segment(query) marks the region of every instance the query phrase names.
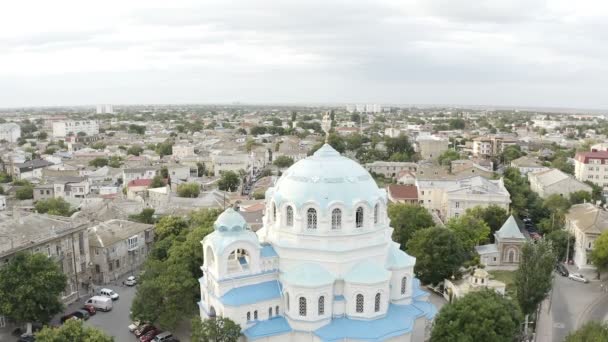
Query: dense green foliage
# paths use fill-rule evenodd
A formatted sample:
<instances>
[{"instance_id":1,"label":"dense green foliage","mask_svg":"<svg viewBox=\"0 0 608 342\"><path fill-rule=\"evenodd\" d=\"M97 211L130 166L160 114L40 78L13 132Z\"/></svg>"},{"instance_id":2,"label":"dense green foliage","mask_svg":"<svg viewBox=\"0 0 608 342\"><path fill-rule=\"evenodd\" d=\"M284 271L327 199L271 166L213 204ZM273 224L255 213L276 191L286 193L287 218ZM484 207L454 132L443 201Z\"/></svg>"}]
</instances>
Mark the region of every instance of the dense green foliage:
<instances>
[{"instance_id":1,"label":"dense green foliage","mask_svg":"<svg viewBox=\"0 0 608 342\"><path fill-rule=\"evenodd\" d=\"M452 230L438 227L419 230L415 232L407 244L406 249L408 253L416 257L415 274L424 284L435 284L456 274L465 260L466 254L461 242Z\"/></svg>"},{"instance_id":2,"label":"dense green foliage","mask_svg":"<svg viewBox=\"0 0 608 342\"><path fill-rule=\"evenodd\" d=\"M144 208L139 214L131 215L129 216L129 220L138 222L142 223L151 224L155 223L154 215L155 211L155 209L151 208Z\"/></svg>"},{"instance_id":3,"label":"dense green foliage","mask_svg":"<svg viewBox=\"0 0 608 342\"><path fill-rule=\"evenodd\" d=\"M67 278L61 271L57 263L52 259L45 255L38 253L31 254L27 253L18 253L0 268L0 314L19 322L49 322L52 317L64 308L60 300L60 293L65 290Z\"/></svg>"},{"instance_id":4,"label":"dense green foliage","mask_svg":"<svg viewBox=\"0 0 608 342\"><path fill-rule=\"evenodd\" d=\"M67 341L82 342L114 342L113 338L107 335L102 331L94 327L89 326L85 326L81 320L69 320L59 327L45 327L35 335L37 342L63 342Z\"/></svg>"},{"instance_id":5,"label":"dense green foliage","mask_svg":"<svg viewBox=\"0 0 608 342\"><path fill-rule=\"evenodd\" d=\"M460 154L456 151L452 150L448 150L444 152L438 157L438 162L442 165L446 166L450 166L452 161L460 159Z\"/></svg>"},{"instance_id":6,"label":"dense green foliage","mask_svg":"<svg viewBox=\"0 0 608 342\"><path fill-rule=\"evenodd\" d=\"M179 197L196 198L200 193L200 185L197 183L182 183L184 184L179 184L177 188L177 194Z\"/></svg>"},{"instance_id":7,"label":"dense green foliage","mask_svg":"<svg viewBox=\"0 0 608 342\"><path fill-rule=\"evenodd\" d=\"M569 247L569 252L568 254L571 259L573 256L575 238L568 231L561 229L558 230L555 230L545 235L545 239L551 242L554 251L556 255L558 261L566 261L566 256Z\"/></svg>"},{"instance_id":8,"label":"dense green foliage","mask_svg":"<svg viewBox=\"0 0 608 342\"><path fill-rule=\"evenodd\" d=\"M450 304L445 305L441 310L435 320L431 335L431 342L451 342L455 341L466 342L488 341L497 342L511 342L515 341L522 318L521 312L515 303L491 290L485 289L480 291L470 293Z\"/></svg>"},{"instance_id":9,"label":"dense green foliage","mask_svg":"<svg viewBox=\"0 0 608 342\"><path fill-rule=\"evenodd\" d=\"M399 243L402 249L405 249L407 243L415 232L421 229L433 227L434 223L432 218L427 209L421 206L408 204L392 204L388 206L388 215L391 221L391 225L394 229L393 236L393 240Z\"/></svg>"},{"instance_id":10,"label":"dense green foliage","mask_svg":"<svg viewBox=\"0 0 608 342\"><path fill-rule=\"evenodd\" d=\"M450 219L446 224L446 228L454 232L455 235L461 243L467 254L471 257L474 253L474 247L485 242L489 239L490 229L486 222L479 218L470 214L464 213L466 214Z\"/></svg>"},{"instance_id":11,"label":"dense green foliage","mask_svg":"<svg viewBox=\"0 0 608 342\"><path fill-rule=\"evenodd\" d=\"M62 198L49 198L51 199L41 200L36 203L35 208L38 213L47 213L51 215L66 216L70 216L74 212L71 208L69 203Z\"/></svg>"},{"instance_id":12,"label":"dense green foliage","mask_svg":"<svg viewBox=\"0 0 608 342\"><path fill-rule=\"evenodd\" d=\"M156 188L165 187L165 182L162 176L161 175L157 175L152 178L152 182L150 183L149 188Z\"/></svg>"},{"instance_id":13,"label":"dense green foliage","mask_svg":"<svg viewBox=\"0 0 608 342\"><path fill-rule=\"evenodd\" d=\"M191 325L192 329L191 340L193 342L237 342L241 334L241 327L237 323L226 317L220 317L212 319L201 320L199 316L192 319Z\"/></svg>"},{"instance_id":14,"label":"dense green foliage","mask_svg":"<svg viewBox=\"0 0 608 342\"><path fill-rule=\"evenodd\" d=\"M490 240L494 242L494 238L493 234L500 229L509 216L506 210L496 205L491 205L486 207L478 206L473 208L467 209L466 214L468 216L472 216L479 219L484 221L490 229Z\"/></svg>"},{"instance_id":15,"label":"dense green foliage","mask_svg":"<svg viewBox=\"0 0 608 342\"><path fill-rule=\"evenodd\" d=\"M291 166L294 162L293 158L292 158L288 156L278 156L273 162L274 165L280 168L286 168Z\"/></svg>"},{"instance_id":16,"label":"dense green foliage","mask_svg":"<svg viewBox=\"0 0 608 342\"><path fill-rule=\"evenodd\" d=\"M556 257L550 241L544 240L533 242L526 242L522 247L520 256L519 267L515 275L515 285L517 289L517 300L521 309L524 314L532 314L551 289L552 285L552 272L556 262Z\"/></svg>"},{"instance_id":17,"label":"dense green foliage","mask_svg":"<svg viewBox=\"0 0 608 342\"><path fill-rule=\"evenodd\" d=\"M240 183L240 179L239 177L235 172L231 171L226 171L221 174L221 178L218 182L218 188L221 190L226 191L233 192L237 190Z\"/></svg>"},{"instance_id":18,"label":"dense green foliage","mask_svg":"<svg viewBox=\"0 0 608 342\"><path fill-rule=\"evenodd\" d=\"M17 189L16 192L16 197L18 200L22 200L33 199L33 193L34 189L32 185L28 184Z\"/></svg>"},{"instance_id":19,"label":"dense green foliage","mask_svg":"<svg viewBox=\"0 0 608 342\"><path fill-rule=\"evenodd\" d=\"M138 156L143 152L143 148L141 146L137 145L133 145L127 149L127 154L131 155Z\"/></svg>"},{"instance_id":20,"label":"dense green foliage","mask_svg":"<svg viewBox=\"0 0 608 342\"><path fill-rule=\"evenodd\" d=\"M608 324L595 321L592 321L587 323L577 330L569 334L566 338L564 342L603 342L608 341Z\"/></svg>"},{"instance_id":21,"label":"dense green foliage","mask_svg":"<svg viewBox=\"0 0 608 342\"><path fill-rule=\"evenodd\" d=\"M608 270L608 231L604 231L594 242L594 247L591 253L590 258L594 266L596 266L598 270Z\"/></svg>"},{"instance_id":22,"label":"dense green foliage","mask_svg":"<svg viewBox=\"0 0 608 342\"><path fill-rule=\"evenodd\" d=\"M95 167L99 168L104 166L108 165L108 161L109 162L107 158L99 157L97 157L89 162L89 165Z\"/></svg>"}]
</instances>

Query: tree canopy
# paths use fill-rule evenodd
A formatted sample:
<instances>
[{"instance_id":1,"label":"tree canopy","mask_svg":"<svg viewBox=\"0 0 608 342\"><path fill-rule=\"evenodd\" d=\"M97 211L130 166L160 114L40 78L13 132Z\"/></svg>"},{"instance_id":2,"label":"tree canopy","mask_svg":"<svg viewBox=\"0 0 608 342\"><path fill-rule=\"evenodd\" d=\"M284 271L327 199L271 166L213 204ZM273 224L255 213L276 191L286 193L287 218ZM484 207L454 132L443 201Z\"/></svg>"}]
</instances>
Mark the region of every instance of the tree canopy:
<instances>
[{"instance_id":1,"label":"tree canopy","mask_svg":"<svg viewBox=\"0 0 608 342\"><path fill-rule=\"evenodd\" d=\"M564 342L603 342L608 341L608 324L595 321L592 321L587 323L577 330L569 334L566 338Z\"/></svg>"},{"instance_id":2,"label":"tree canopy","mask_svg":"<svg viewBox=\"0 0 608 342\"><path fill-rule=\"evenodd\" d=\"M473 208L467 209L466 214L482 220L487 224L490 229L490 240L493 241L493 235L496 231L500 229L508 217L507 211L503 208L496 205L491 205L486 207L478 206Z\"/></svg>"},{"instance_id":3,"label":"tree canopy","mask_svg":"<svg viewBox=\"0 0 608 342\"><path fill-rule=\"evenodd\" d=\"M36 203L35 208L38 213L47 213L51 215L66 216L70 216L73 212L69 203L62 198L49 198L51 199L41 200Z\"/></svg>"},{"instance_id":4,"label":"tree canopy","mask_svg":"<svg viewBox=\"0 0 608 342\"><path fill-rule=\"evenodd\" d=\"M502 342L512 342L516 338L522 318L522 313L514 302L489 289L484 289L480 291L469 293L462 298L450 304L445 305L437 315L431 334L431 342L450 342L454 341L469 342L483 341Z\"/></svg>"},{"instance_id":5,"label":"tree canopy","mask_svg":"<svg viewBox=\"0 0 608 342\"><path fill-rule=\"evenodd\" d=\"M13 319L18 322L49 322L52 317L64 308L60 300L60 293L65 290L67 279L55 261L47 256L39 253L18 253L0 268L0 314Z\"/></svg>"},{"instance_id":6,"label":"tree canopy","mask_svg":"<svg viewBox=\"0 0 608 342\"><path fill-rule=\"evenodd\" d=\"M534 243L528 241L522 246L518 269L515 274L515 284L517 291L517 301L524 314L532 314L547 295L552 286L552 272L556 262L556 258L550 241L545 240L541 240Z\"/></svg>"},{"instance_id":7,"label":"tree canopy","mask_svg":"<svg viewBox=\"0 0 608 342\"><path fill-rule=\"evenodd\" d=\"M165 182L162 176L160 175L155 175L152 179L152 181L149 186L149 188L158 188L163 187L165 186Z\"/></svg>"},{"instance_id":8,"label":"tree canopy","mask_svg":"<svg viewBox=\"0 0 608 342\"><path fill-rule=\"evenodd\" d=\"M85 342L114 342L113 338L107 335L102 331L96 328L88 326L85 326L81 320L74 320L70 319L62 325L58 327L44 327L42 330L35 334L36 342L62 342L66 341Z\"/></svg>"},{"instance_id":9,"label":"tree canopy","mask_svg":"<svg viewBox=\"0 0 608 342\"><path fill-rule=\"evenodd\" d=\"M226 171L221 174L221 178L218 182L218 186L220 190L226 191L233 192L237 190L240 183L240 179L239 177L235 172L231 171Z\"/></svg>"},{"instance_id":10,"label":"tree canopy","mask_svg":"<svg viewBox=\"0 0 608 342\"><path fill-rule=\"evenodd\" d=\"M179 197L196 198L200 193L200 188L199 184L195 183L184 183L177 186L177 194Z\"/></svg>"},{"instance_id":11,"label":"tree canopy","mask_svg":"<svg viewBox=\"0 0 608 342\"><path fill-rule=\"evenodd\" d=\"M141 146L137 145L133 145L127 149L127 154L131 155L138 156L143 152L143 148Z\"/></svg>"},{"instance_id":12,"label":"tree canopy","mask_svg":"<svg viewBox=\"0 0 608 342\"><path fill-rule=\"evenodd\" d=\"M391 221L391 225L394 229L393 236L393 240L400 243L402 249L404 249L407 243L415 232L421 229L433 227L434 223L432 217L426 208L418 205L404 204L392 204L388 206L388 215Z\"/></svg>"},{"instance_id":13,"label":"tree canopy","mask_svg":"<svg viewBox=\"0 0 608 342\"><path fill-rule=\"evenodd\" d=\"M604 270L608 269L608 231L604 231L594 242L594 247L591 253L590 257L593 264L599 270Z\"/></svg>"},{"instance_id":14,"label":"tree canopy","mask_svg":"<svg viewBox=\"0 0 608 342\"><path fill-rule=\"evenodd\" d=\"M210 341L219 342L237 342L241 334L241 326L227 317L219 317L212 319L201 320L200 317L194 317L191 323L192 329L191 342L206 342Z\"/></svg>"},{"instance_id":15,"label":"tree canopy","mask_svg":"<svg viewBox=\"0 0 608 342\"><path fill-rule=\"evenodd\" d=\"M291 166L294 162L293 158L292 158L288 156L278 156L273 162L274 165L280 168L286 168Z\"/></svg>"},{"instance_id":16,"label":"tree canopy","mask_svg":"<svg viewBox=\"0 0 608 342\"><path fill-rule=\"evenodd\" d=\"M451 150L447 150L441 154L438 158L438 162L442 165L447 166L451 165L452 161L460 159L460 155L457 151Z\"/></svg>"},{"instance_id":17,"label":"tree canopy","mask_svg":"<svg viewBox=\"0 0 608 342\"><path fill-rule=\"evenodd\" d=\"M459 269L465 260L466 254L462 244L454 232L448 229L436 227L419 230L413 234L406 247L408 253L416 257L415 274L424 284L435 284L457 273Z\"/></svg>"},{"instance_id":18,"label":"tree canopy","mask_svg":"<svg viewBox=\"0 0 608 342\"><path fill-rule=\"evenodd\" d=\"M108 165L108 158L98 157L89 162L89 165L95 167L99 168L104 166Z\"/></svg>"},{"instance_id":19,"label":"tree canopy","mask_svg":"<svg viewBox=\"0 0 608 342\"><path fill-rule=\"evenodd\" d=\"M470 213L466 213L463 215L452 218L446 223L446 228L450 229L462 243L463 247L468 254L473 255L474 247L489 240L490 229L486 222Z\"/></svg>"}]
</instances>

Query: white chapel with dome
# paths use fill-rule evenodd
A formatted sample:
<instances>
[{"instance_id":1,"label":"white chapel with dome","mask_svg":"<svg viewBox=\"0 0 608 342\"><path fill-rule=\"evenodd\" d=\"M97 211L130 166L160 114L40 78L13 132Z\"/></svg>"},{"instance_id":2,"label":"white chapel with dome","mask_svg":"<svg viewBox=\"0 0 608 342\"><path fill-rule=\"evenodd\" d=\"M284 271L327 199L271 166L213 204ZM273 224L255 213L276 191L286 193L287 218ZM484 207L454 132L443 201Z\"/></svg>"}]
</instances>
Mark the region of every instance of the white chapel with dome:
<instances>
[{"instance_id":1,"label":"white chapel with dome","mask_svg":"<svg viewBox=\"0 0 608 342\"><path fill-rule=\"evenodd\" d=\"M401 250L391 238L393 230L387 215L387 195L385 190L379 189L369 173L355 161L342 156L326 143L311 156L299 161L289 168L266 194L266 207L262 228L255 233L249 229L241 215L231 208L220 215L214 225L215 231L202 240L204 254L203 277L199 278L201 291L200 314L202 319L219 316L228 317L242 326L243 341L423 341L427 323L433 319L437 311L428 300L428 293L422 291L413 271L416 259Z\"/></svg>"}]
</instances>

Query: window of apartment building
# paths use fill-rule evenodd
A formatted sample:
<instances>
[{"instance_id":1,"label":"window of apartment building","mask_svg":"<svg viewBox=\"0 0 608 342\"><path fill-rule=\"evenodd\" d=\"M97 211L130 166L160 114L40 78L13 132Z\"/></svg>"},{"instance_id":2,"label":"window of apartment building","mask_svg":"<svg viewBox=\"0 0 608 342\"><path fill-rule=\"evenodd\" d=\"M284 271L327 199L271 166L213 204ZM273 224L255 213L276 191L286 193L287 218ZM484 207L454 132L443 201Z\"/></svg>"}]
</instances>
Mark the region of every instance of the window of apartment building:
<instances>
[{"instance_id":1,"label":"window of apartment building","mask_svg":"<svg viewBox=\"0 0 608 342\"><path fill-rule=\"evenodd\" d=\"M110 272L111 271L113 270L113 262L110 261L108 264L108 268Z\"/></svg>"},{"instance_id":2,"label":"window of apartment building","mask_svg":"<svg viewBox=\"0 0 608 342\"><path fill-rule=\"evenodd\" d=\"M61 247L60 245L56 245L56 252L59 257L62 253Z\"/></svg>"},{"instance_id":3,"label":"window of apartment building","mask_svg":"<svg viewBox=\"0 0 608 342\"><path fill-rule=\"evenodd\" d=\"M95 255L99 255L99 251L100 249L99 248L95 248Z\"/></svg>"},{"instance_id":4,"label":"window of apartment building","mask_svg":"<svg viewBox=\"0 0 608 342\"><path fill-rule=\"evenodd\" d=\"M81 272L85 272L86 270L86 262L82 262L80 265L81 269L80 268Z\"/></svg>"},{"instance_id":5,"label":"window of apartment building","mask_svg":"<svg viewBox=\"0 0 608 342\"><path fill-rule=\"evenodd\" d=\"M95 264L95 271L96 273L100 273L100 266L99 264Z\"/></svg>"},{"instance_id":6,"label":"window of apartment building","mask_svg":"<svg viewBox=\"0 0 608 342\"><path fill-rule=\"evenodd\" d=\"M51 254L51 248L49 244L47 244L46 246L47 252L47 254L50 258Z\"/></svg>"},{"instance_id":7,"label":"window of apartment building","mask_svg":"<svg viewBox=\"0 0 608 342\"><path fill-rule=\"evenodd\" d=\"M138 236L136 235L129 238L128 237L127 244L129 249L137 248L138 242Z\"/></svg>"},{"instance_id":8,"label":"window of apartment building","mask_svg":"<svg viewBox=\"0 0 608 342\"><path fill-rule=\"evenodd\" d=\"M421 194L422 195L424 195L424 191L422 189Z\"/></svg>"},{"instance_id":9,"label":"window of apartment building","mask_svg":"<svg viewBox=\"0 0 608 342\"><path fill-rule=\"evenodd\" d=\"M44 190L40 190L40 193L41 195L44 194Z\"/></svg>"},{"instance_id":10,"label":"window of apartment building","mask_svg":"<svg viewBox=\"0 0 608 342\"><path fill-rule=\"evenodd\" d=\"M85 254L85 247L84 236L84 232L80 232L79 235L79 251L81 255Z\"/></svg>"},{"instance_id":11,"label":"window of apartment building","mask_svg":"<svg viewBox=\"0 0 608 342\"><path fill-rule=\"evenodd\" d=\"M455 202L455 208L460 208L460 203L459 202Z\"/></svg>"},{"instance_id":12,"label":"window of apartment building","mask_svg":"<svg viewBox=\"0 0 608 342\"><path fill-rule=\"evenodd\" d=\"M120 260L117 259L116 262L116 268L118 269L120 266Z\"/></svg>"}]
</instances>

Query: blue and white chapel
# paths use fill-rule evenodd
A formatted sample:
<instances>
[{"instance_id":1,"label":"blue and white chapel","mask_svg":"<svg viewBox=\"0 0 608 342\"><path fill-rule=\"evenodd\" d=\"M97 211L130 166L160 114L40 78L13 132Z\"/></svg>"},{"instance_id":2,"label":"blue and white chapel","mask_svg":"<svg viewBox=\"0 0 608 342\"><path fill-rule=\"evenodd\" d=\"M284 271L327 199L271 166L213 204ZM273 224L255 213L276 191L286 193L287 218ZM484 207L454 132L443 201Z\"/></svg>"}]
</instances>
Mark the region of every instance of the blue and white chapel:
<instances>
[{"instance_id":1,"label":"blue and white chapel","mask_svg":"<svg viewBox=\"0 0 608 342\"><path fill-rule=\"evenodd\" d=\"M203 277L199 278L201 291L200 314L202 319L219 316L228 317L242 326L243 341L313 342L318 341L424 341L425 330L436 313L436 309L428 300L428 293L421 290L419 282L414 276L415 258L403 252L391 238L393 232L387 213L387 195L385 190L379 189L369 173L358 163L341 155L327 143L311 156L299 161L289 168L266 194L266 206L262 229L254 233L250 230L242 216L231 208L222 213L214 224L215 231L202 240L204 254Z\"/></svg>"}]
</instances>

